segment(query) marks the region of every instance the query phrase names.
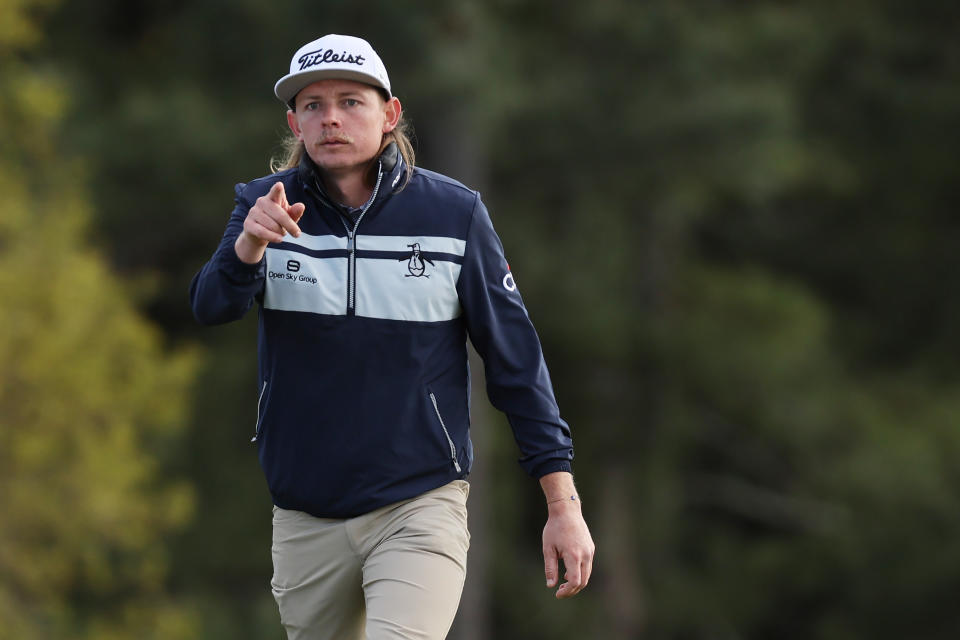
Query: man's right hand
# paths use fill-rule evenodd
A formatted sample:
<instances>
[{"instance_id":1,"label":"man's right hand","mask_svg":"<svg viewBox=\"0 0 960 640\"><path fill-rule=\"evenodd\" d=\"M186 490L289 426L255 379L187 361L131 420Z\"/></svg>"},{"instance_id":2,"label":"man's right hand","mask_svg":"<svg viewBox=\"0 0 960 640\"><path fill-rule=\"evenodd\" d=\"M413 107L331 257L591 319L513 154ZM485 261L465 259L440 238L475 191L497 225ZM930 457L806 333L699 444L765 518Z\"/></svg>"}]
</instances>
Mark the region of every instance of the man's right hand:
<instances>
[{"instance_id":1,"label":"man's right hand","mask_svg":"<svg viewBox=\"0 0 960 640\"><path fill-rule=\"evenodd\" d=\"M258 198L244 220L243 230L234 245L236 253L241 261L251 264L259 263L269 242L282 242L285 234L289 233L295 237L299 237L301 233L297 223L303 214L306 206L302 203L289 204L286 197L283 182L276 182L267 194Z\"/></svg>"}]
</instances>

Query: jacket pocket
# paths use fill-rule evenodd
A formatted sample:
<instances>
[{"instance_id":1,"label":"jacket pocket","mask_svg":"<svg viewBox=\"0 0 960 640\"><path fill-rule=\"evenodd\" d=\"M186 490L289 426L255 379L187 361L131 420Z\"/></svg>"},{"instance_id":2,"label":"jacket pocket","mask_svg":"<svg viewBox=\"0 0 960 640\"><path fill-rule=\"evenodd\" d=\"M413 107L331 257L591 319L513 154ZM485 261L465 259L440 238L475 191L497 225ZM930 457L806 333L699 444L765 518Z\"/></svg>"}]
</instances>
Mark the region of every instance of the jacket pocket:
<instances>
[{"instance_id":1,"label":"jacket pocket","mask_svg":"<svg viewBox=\"0 0 960 640\"><path fill-rule=\"evenodd\" d=\"M430 390L429 396L449 448L451 461L457 473L461 473L461 467L458 461L456 447L443 420L435 394Z\"/></svg>"},{"instance_id":2,"label":"jacket pocket","mask_svg":"<svg viewBox=\"0 0 960 640\"><path fill-rule=\"evenodd\" d=\"M257 418L255 426L255 435L251 438L251 442L257 442L261 434L261 429L263 417L261 412L263 408L263 399L268 385L268 381L264 380L258 399L257 406Z\"/></svg>"}]
</instances>

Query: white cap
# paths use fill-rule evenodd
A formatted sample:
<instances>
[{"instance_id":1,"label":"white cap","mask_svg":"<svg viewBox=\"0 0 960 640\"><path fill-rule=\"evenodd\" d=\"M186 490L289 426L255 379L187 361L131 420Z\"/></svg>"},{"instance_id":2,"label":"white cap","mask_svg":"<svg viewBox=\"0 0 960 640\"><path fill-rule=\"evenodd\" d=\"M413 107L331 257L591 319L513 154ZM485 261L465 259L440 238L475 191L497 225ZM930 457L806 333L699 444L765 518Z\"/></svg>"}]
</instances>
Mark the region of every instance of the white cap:
<instances>
[{"instance_id":1,"label":"white cap","mask_svg":"<svg viewBox=\"0 0 960 640\"><path fill-rule=\"evenodd\" d=\"M388 95L392 95L388 75L380 58L368 42L360 38L345 35L329 34L302 46L293 56L290 63L290 72L277 82L274 90L277 97L288 105L302 89L319 80L330 78L337 78L353 80L372 85L385 90Z\"/></svg>"}]
</instances>

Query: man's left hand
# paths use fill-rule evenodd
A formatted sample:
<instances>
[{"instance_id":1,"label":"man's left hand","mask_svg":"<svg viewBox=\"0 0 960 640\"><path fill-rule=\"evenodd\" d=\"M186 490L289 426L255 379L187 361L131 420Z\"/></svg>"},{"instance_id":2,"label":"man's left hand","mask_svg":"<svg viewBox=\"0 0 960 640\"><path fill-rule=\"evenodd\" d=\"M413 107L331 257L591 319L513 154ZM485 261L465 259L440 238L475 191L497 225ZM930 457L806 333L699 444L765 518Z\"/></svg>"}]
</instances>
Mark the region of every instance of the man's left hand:
<instances>
[{"instance_id":1,"label":"man's left hand","mask_svg":"<svg viewBox=\"0 0 960 640\"><path fill-rule=\"evenodd\" d=\"M546 586L553 589L558 583L559 566L558 561L562 560L565 570L564 581L555 594L558 599L568 598L580 592L588 583L592 570L595 546L586 523L582 515L580 500L573 488L572 478L569 474L561 472L542 478L541 482L548 497L548 519L543 531L543 550L545 566ZM563 499L549 498L553 496L561 495Z\"/></svg>"}]
</instances>

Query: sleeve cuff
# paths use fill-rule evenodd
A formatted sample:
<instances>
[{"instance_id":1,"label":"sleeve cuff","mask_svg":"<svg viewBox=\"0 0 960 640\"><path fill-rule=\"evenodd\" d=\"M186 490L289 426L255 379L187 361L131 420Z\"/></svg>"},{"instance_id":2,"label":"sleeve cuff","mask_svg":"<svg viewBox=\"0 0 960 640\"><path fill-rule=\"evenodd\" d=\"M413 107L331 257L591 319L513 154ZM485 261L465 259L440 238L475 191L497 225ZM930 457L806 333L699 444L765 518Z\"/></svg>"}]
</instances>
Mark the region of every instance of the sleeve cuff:
<instances>
[{"instance_id":1,"label":"sleeve cuff","mask_svg":"<svg viewBox=\"0 0 960 640\"><path fill-rule=\"evenodd\" d=\"M551 473L564 471L572 474L572 466L569 460L559 459L553 459L545 462L534 469L534 473L532 475L537 479Z\"/></svg>"},{"instance_id":2,"label":"sleeve cuff","mask_svg":"<svg viewBox=\"0 0 960 640\"><path fill-rule=\"evenodd\" d=\"M265 257L261 259L258 263L249 264L240 260L231 246L228 251L224 251L220 254L218 262L220 269L235 281L252 281L265 276Z\"/></svg>"}]
</instances>

